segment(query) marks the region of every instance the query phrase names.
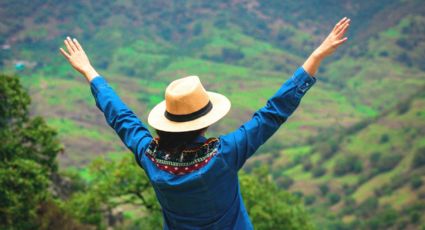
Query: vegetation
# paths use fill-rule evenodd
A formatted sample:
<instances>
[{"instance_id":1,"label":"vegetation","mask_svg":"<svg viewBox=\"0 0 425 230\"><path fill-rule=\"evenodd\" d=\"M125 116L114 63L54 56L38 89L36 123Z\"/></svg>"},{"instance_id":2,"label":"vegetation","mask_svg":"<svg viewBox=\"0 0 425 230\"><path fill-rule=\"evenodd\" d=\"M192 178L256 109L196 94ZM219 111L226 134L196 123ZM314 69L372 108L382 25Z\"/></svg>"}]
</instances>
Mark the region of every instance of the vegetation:
<instances>
[{"instance_id":1,"label":"vegetation","mask_svg":"<svg viewBox=\"0 0 425 230\"><path fill-rule=\"evenodd\" d=\"M2 104L0 121L2 125L0 131L5 144L1 146L0 151L1 162L0 167L0 193L1 203L0 216L2 229L49 229L54 228L79 229L88 229L92 227L99 229L105 229L111 226L118 228L129 229L141 228L146 229L156 229L162 225L162 212L152 187L146 175L134 161L133 157L129 155L117 161L111 161L100 157L91 163L88 180L84 181L79 174L59 174L55 156L62 150L55 131L47 125L41 117L32 118L28 116L29 96L21 86L18 77L0 75L0 96L6 102ZM267 168L255 170L251 175L241 173L241 184L248 211L255 226L259 229L273 229L282 226L292 229L312 229L311 225L305 210L298 199L289 193L279 190L272 180Z\"/></svg>"},{"instance_id":2,"label":"vegetation","mask_svg":"<svg viewBox=\"0 0 425 230\"><path fill-rule=\"evenodd\" d=\"M119 171L127 169L120 164L131 163L127 151L96 109L88 87L59 57L58 48L66 35L77 37L87 49L93 63L144 122L151 107L162 100L165 87L171 80L181 76L197 74L209 90L225 94L232 102L232 110L226 119L211 127L208 136L217 136L237 128L275 92L319 42L332 24L343 16L349 16L353 21L347 46L321 66L316 86L303 98L301 106L274 136L249 161L241 178L241 184L253 183L263 193L262 186L281 195L285 203L279 204L266 193L264 202L269 208L255 202L249 195L259 196L256 190L243 191L247 206L256 228L266 228L280 224L295 226L305 220L278 222L270 219L276 215L264 213L279 207L301 207L300 201L307 207L298 213L309 213L311 225L326 229L421 229L425 226L424 210L425 190L424 182L425 78L425 31L424 2L415 0L388 0L345 2L332 0L320 1L191 1L120 1L107 3L102 1L60 1L50 2L35 0L23 4L18 1L1 1L0 6L0 72L19 75L19 79L31 95L33 103L29 107L29 98L17 84L7 83L8 92L17 92L7 100L0 94L1 157L0 190L2 194L1 224L16 222L13 214L22 209L21 202L28 202L28 208L19 214L28 218L22 225L45 226L65 226L55 224L67 222L71 229L114 227L128 229L140 229L158 222L156 207L149 187L140 191L148 201L146 207L137 195L128 193ZM255 167L268 164L271 177L264 179ZM119 175L105 179L100 172L108 165ZM138 176L131 181L142 186L146 177L135 167ZM35 194L29 201L21 188L26 187ZM103 198L102 202L94 196L95 191ZM19 191L3 185L14 184ZM28 113L46 118L29 117ZM295 198L284 191L302 198Z\"/></svg>"},{"instance_id":3,"label":"vegetation","mask_svg":"<svg viewBox=\"0 0 425 230\"><path fill-rule=\"evenodd\" d=\"M0 98L2 98L2 102L0 106L0 138L3 142L0 146L0 220L0 228L5 229L31 229L35 228L46 229L45 222L55 222L55 219L50 219L40 207L48 204L52 207L58 209L58 213L56 217L62 218L64 224L69 224L70 228L78 227L78 222L74 223L71 219L67 219L65 213L52 202L52 195L49 190L50 178L57 173L57 169L56 156L62 149L55 131L47 125L42 118L38 117L33 118L28 116L28 109L30 102L30 97L21 86L18 78L2 75L0 75Z\"/></svg>"}]
</instances>

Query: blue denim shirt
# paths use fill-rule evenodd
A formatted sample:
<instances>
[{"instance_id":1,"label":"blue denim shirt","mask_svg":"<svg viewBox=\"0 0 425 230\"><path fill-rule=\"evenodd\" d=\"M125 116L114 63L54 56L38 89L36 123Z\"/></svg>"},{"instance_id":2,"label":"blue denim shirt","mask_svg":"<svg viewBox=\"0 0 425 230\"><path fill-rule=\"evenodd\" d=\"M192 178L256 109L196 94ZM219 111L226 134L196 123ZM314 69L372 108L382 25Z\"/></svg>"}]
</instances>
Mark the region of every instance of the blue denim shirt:
<instances>
[{"instance_id":1,"label":"blue denim shirt","mask_svg":"<svg viewBox=\"0 0 425 230\"><path fill-rule=\"evenodd\" d=\"M143 168L151 182L163 211L164 223L164 229L253 229L242 199L237 171L243 166L245 162L267 139L271 137L280 126L292 114L299 104L302 97L317 80L311 76L300 66L296 71L267 102L266 106L255 112L252 118L233 132L220 136L215 154L206 165L190 173L182 175L176 175L160 169L148 157L145 153L152 140L152 136L147 128L137 117L120 99L103 77L99 76L91 80L91 88L98 107L104 114L107 122L115 131L128 148L134 153L138 164ZM202 143L206 141L205 137L200 136L193 142Z\"/></svg>"}]
</instances>

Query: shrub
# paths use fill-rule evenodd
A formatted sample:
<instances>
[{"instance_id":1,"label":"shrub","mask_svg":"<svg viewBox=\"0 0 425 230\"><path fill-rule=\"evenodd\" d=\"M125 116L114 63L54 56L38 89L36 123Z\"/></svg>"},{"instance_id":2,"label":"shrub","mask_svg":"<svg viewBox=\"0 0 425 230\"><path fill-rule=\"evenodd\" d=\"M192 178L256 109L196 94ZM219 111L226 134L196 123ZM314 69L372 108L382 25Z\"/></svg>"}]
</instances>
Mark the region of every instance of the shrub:
<instances>
[{"instance_id":1,"label":"shrub","mask_svg":"<svg viewBox=\"0 0 425 230\"><path fill-rule=\"evenodd\" d=\"M278 177L276 181L277 186L282 188L289 189L291 187L294 182L293 179L288 176L285 175Z\"/></svg>"},{"instance_id":2,"label":"shrub","mask_svg":"<svg viewBox=\"0 0 425 230\"><path fill-rule=\"evenodd\" d=\"M388 134L383 134L380 139L380 143L383 144L388 142L389 141L389 137Z\"/></svg>"},{"instance_id":3,"label":"shrub","mask_svg":"<svg viewBox=\"0 0 425 230\"><path fill-rule=\"evenodd\" d=\"M310 171L312 169L313 165L310 159L311 158L305 158L303 161L303 170L306 171Z\"/></svg>"},{"instance_id":4,"label":"shrub","mask_svg":"<svg viewBox=\"0 0 425 230\"><path fill-rule=\"evenodd\" d=\"M341 209L341 214L346 215L352 214L356 209L356 202L354 198L347 196L346 196L343 201L344 206L342 210Z\"/></svg>"},{"instance_id":5,"label":"shrub","mask_svg":"<svg viewBox=\"0 0 425 230\"><path fill-rule=\"evenodd\" d=\"M320 190L322 195L326 195L327 194L329 190L329 186L326 184L322 184L319 186L319 190Z\"/></svg>"},{"instance_id":6,"label":"shrub","mask_svg":"<svg viewBox=\"0 0 425 230\"><path fill-rule=\"evenodd\" d=\"M328 159L335 154L338 149L338 145L334 142L333 141L331 142L321 142L315 146L315 151L319 152L323 158L324 159Z\"/></svg>"},{"instance_id":7,"label":"shrub","mask_svg":"<svg viewBox=\"0 0 425 230\"><path fill-rule=\"evenodd\" d=\"M326 169L320 166L316 167L312 170L313 177L317 178L322 176L326 173Z\"/></svg>"},{"instance_id":8,"label":"shrub","mask_svg":"<svg viewBox=\"0 0 425 230\"><path fill-rule=\"evenodd\" d=\"M413 163L412 164L413 168L418 168L425 165L425 147L421 147L423 148L420 148L416 151L413 159Z\"/></svg>"},{"instance_id":9,"label":"shrub","mask_svg":"<svg viewBox=\"0 0 425 230\"><path fill-rule=\"evenodd\" d=\"M403 103L399 104L396 106L398 114L401 115L405 114L410 108L410 103L408 102Z\"/></svg>"},{"instance_id":10,"label":"shrub","mask_svg":"<svg viewBox=\"0 0 425 230\"><path fill-rule=\"evenodd\" d=\"M361 160L357 156L353 155L349 155L344 158L342 158L336 161L334 168L334 174L337 176L341 176L350 173L358 173L362 171L363 167Z\"/></svg>"},{"instance_id":11,"label":"shrub","mask_svg":"<svg viewBox=\"0 0 425 230\"><path fill-rule=\"evenodd\" d=\"M377 208L378 208L379 202L377 198L375 197L369 197L359 205L356 211L356 213L360 216L365 217L369 217L374 215Z\"/></svg>"},{"instance_id":12,"label":"shrub","mask_svg":"<svg viewBox=\"0 0 425 230\"><path fill-rule=\"evenodd\" d=\"M392 208L390 207L383 210L383 211L373 215L373 217L366 221L361 229L388 229L396 223L399 217L398 213Z\"/></svg>"},{"instance_id":13,"label":"shrub","mask_svg":"<svg viewBox=\"0 0 425 230\"><path fill-rule=\"evenodd\" d=\"M388 57L389 55L388 51L381 51L379 54L379 56L384 57Z\"/></svg>"},{"instance_id":14,"label":"shrub","mask_svg":"<svg viewBox=\"0 0 425 230\"><path fill-rule=\"evenodd\" d=\"M397 166L400 161L402 157L401 155L393 154L388 154L390 155L385 155L379 159L379 160L376 166L379 172L386 172L391 170L396 166Z\"/></svg>"},{"instance_id":15,"label":"shrub","mask_svg":"<svg viewBox=\"0 0 425 230\"><path fill-rule=\"evenodd\" d=\"M347 206L354 207L356 204L356 200L354 198L350 197L346 197L344 201L344 204Z\"/></svg>"},{"instance_id":16,"label":"shrub","mask_svg":"<svg viewBox=\"0 0 425 230\"><path fill-rule=\"evenodd\" d=\"M305 205L310 205L314 204L316 200L316 196L312 195L309 195L304 197L304 201Z\"/></svg>"},{"instance_id":17,"label":"shrub","mask_svg":"<svg viewBox=\"0 0 425 230\"><path fill-rule=\"evenodd\" d=\"M327 195L328 200L331 205L333 205L339 202L341 198L339 194L335 193L331 193Z\"/></svg>"},{"instance_id":18,"label":"shrub","mask_svg":"<svg viewBox=\"0 0 425 230\"><path fill-rule=\"evenodd\" d=\"M374 167L375 165L376 167L381 157L381 153L379 152L375 152L373 153L372 153L369 160L371 165L372 166Z\"/></svg>"},{"instance_id":19,"label":"shrub","mask_svg":"<svg viewBox=\"0 0 425 230\"><path fill-rule=\"evenodd\" d=\"M348 195L353 193L356 189L356 186L351 186L347 184L344 184L343 186L343 190L344 194Z\"/></svg>"},{"instance_id":20,"label":"shrub","mask_svg":"<svg viewBox=\"0 0 425 230\"><path fill-rule=\"evenodd\" d=\"M402 53L396 57L396 61L400 62L401 63L405 64L410 67L414 64L413 63L410 57L406 52L404 52Z\"/></svg>"},{"instance_id":21,"label":"shrub","mask_svg":"<svg viewBox=\"0 0 425 230\"><path fill-rule=\"evenodd\" d=\"M294 196L298 198L302 198L304 195L305 194L301 191L296 191L292 193Z\"/></svg>"},{"instance_id":22,"label":"shrub","mask_svg":"<svg viewBox=\"0 0 425 230\"><path fill-rule=\"evenodd\" d=\"M413 189L417 189L421 187L423 183L420 176L416 175L412 177L410 181L411 188Z\"/></svg>"},{"instance_id":23,"label":"shrub","mask_svg":"<svg viewBox=\"0 0 425 230\"><path fill-rule=\"evenodd\" d=\"M240 60L244 58L244 53L237 49L227 48L223 48L222 51L222 59L225 61L236 61Z\"/></svg>"}]
</instances>

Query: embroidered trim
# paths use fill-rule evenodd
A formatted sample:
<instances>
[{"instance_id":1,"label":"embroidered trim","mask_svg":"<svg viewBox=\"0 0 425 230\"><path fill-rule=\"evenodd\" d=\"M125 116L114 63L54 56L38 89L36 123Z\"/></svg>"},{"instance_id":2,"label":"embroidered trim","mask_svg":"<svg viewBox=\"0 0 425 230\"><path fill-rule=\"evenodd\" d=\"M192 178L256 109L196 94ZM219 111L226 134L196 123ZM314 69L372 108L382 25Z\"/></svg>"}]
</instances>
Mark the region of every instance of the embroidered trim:
<instances>
[{"instance_id":1,"label":"embroidered trim","mask_svg":"<svg viewBox=\"0 0 425 230\"><path fill-rule=\"evenodd\" d=\"M173 174L182 175L196 170L202 167L207 164L210 160L218 151L218 138L212 138L208 139L205 143L200 146L193 148L187 148L181 152L178 158L172 156L168 153L163 151L158 151L158 139L156 138L152 140L152 141L149 147L145 153L152 162L160 169L168 172Z\"/></svg>"}]
</instances>

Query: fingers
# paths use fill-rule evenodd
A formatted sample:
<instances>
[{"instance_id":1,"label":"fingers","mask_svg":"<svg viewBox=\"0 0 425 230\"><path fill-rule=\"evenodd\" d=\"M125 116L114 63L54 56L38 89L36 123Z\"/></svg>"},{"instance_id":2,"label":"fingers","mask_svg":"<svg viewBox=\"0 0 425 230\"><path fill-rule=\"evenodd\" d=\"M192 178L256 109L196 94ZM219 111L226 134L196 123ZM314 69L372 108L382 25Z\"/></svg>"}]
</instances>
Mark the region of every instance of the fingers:
<instances>
[{"instance_id":1,"label":"fingers","mask_svg":"<svg viewBox=\"0 0 425 230\"><path fill-rule=\"evenodd\" d=\"M66 39L65 38L64 43L66 47L68 52L71 54L74 52L68 40Z\"/></svg>"},{"instance_id":2,"label":"fingers","mask_svg":"<svg viewBox=\"0 0 425 230\"><path fill-rule=\"evenodd\" d=\"M82 47L77 40L77 39L74 38L73 41L78 50L83 51L84 53L84 51Z\"/></svg>"},{"instance_id":3,"label":"fingers","mask_svg":"<svg viewBox=\"0 0 425 230\"><path fill-rule=\"evenodd\" d=\"M347 29L349 25L351 20L350 19L346 19L345 21L344 19L344 22L338 26L334 32L334 33L338 35L339 34L341 34L341 32Z\"/></svg>"},{"instance_id":4,"label":"fingers","mask_svg":"<svg viewBox=\"0 0 425 230\"><path fill-rule=\"evenodd\" d=\"M334 45L337 47L342 44L346 42L348 39L349 38L345 37L335 42Z\"/></svg>"},{"instance_id":5,"label":"fingers","mask_svg":"<svg viewBox=\"0 0 425 230\"><path fill-rule=\"evenodd\" d=\"M60 49L61 54L62 53L65 58L69 59L70 57L70 56L66 51L61 48Z\"/></svg>"},{"instance_id":6,"label":"fingers","mask_svg":"<svg viewBox=\"0 0 425 230\"><path fill-rule=\"evenodd\" d=\"M77 52L78 50L77 46L75 44L71 39L69 36L68 36L66 40L71 48L73 52Z\"/></svg>"},{"instance_id":7,"label":"fingers","mask_svg":"<svg viewBox=\"0 0 425 230\"><path fill-rule=\"evenodd\" d=\"M336 35L338 38L343 37L348 29L350 25L349 23L346 23L343 27Z\"/></svg>"},{"instance_id":8,"label":"fingers","mask_svg":"<svg viewBox=\"0 0 425 230\"><path fill-rule=\"evenodd\" d=\"M80 51L84 52L83 48L82 47L76 39L72 39L68 36L64 41L64 43L68 51L68 53L66 53L66 51L61 48L61 53L65 55L64 56L68 58L74 53L78 51Z\"/></svg>"},{"instance_id":9,"label":"fingers","mask_svg":"<svg viewBox=\"0 0 425 230\"><path fill-rule=\"evenodd\" d=\"M343 24L348 18L346 17L342 18L334 27L333 31L335 31L338 27L339 29L339 26Z\"/></svg>"}]
</instances>

